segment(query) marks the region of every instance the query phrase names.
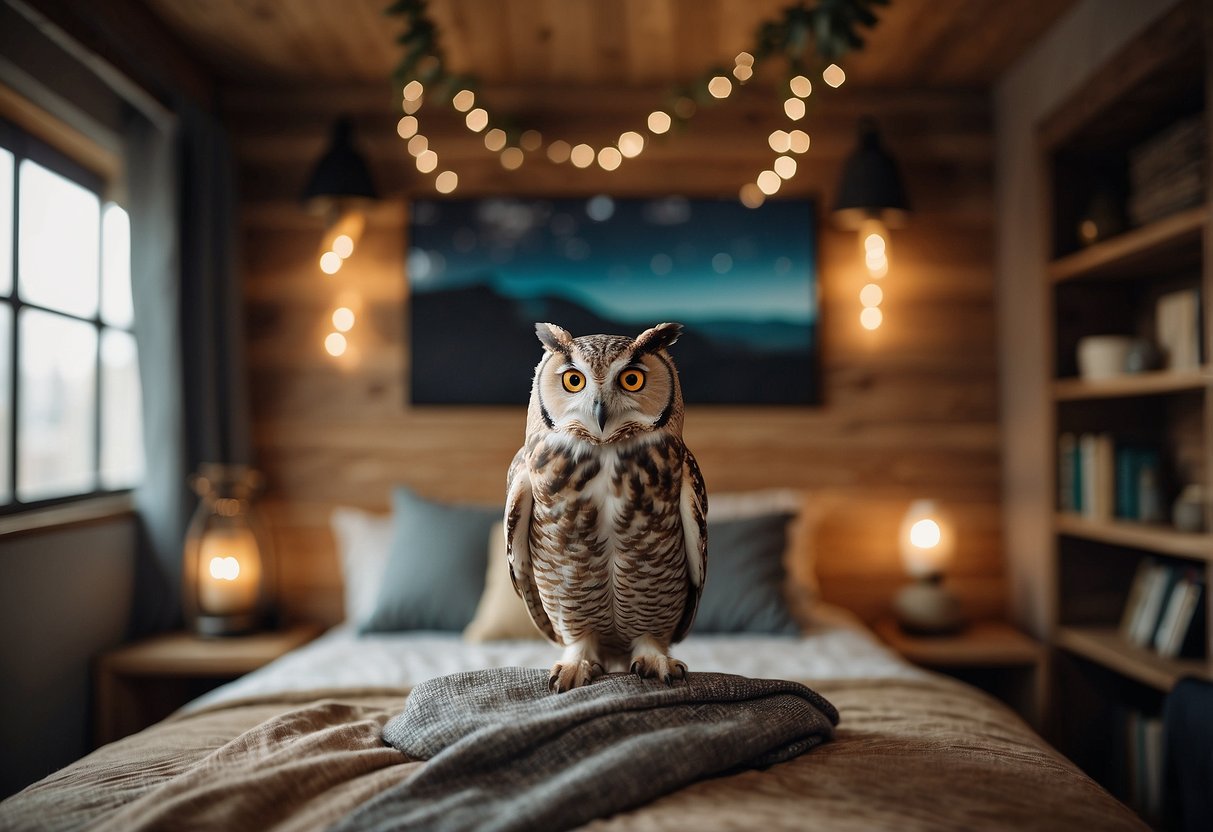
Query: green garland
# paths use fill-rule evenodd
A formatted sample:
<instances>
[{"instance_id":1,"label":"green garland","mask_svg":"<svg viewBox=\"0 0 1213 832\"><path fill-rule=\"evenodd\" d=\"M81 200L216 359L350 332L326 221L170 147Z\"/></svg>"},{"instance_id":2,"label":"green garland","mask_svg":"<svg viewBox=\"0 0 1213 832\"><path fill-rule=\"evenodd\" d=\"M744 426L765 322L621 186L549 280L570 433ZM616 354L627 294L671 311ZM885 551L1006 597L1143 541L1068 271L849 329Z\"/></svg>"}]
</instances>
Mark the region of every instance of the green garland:
<instances>
[{"instance_id":1,"label":"green garland","mask_svg":"<svg viewBox=\"0 0 1213 832\"><path fill-rule=\"evenodd\" d=\"M769 59L784 58L788 64L788 78L836 62L849 52L861 49L865 43L859 31L873 27L879 22L873 7L888 5L889 0L818 0L814 4L801 0L784 9L779 18L762 23L757 30L753 47L749 51L754 59L754 67ZM392 75L398 90L413 79L424 85L427 99L448 103L459 90L467 89L479 95L478 80L473 76L454 74L448 71L438 27L428 15L426 0L395 0L385 11L386 15L401 17L406 29L397 39L405 54ZM708 83L716 76L730 76L731 69L713 65L696 79L672 90L670 105L682 99L690 99L698 105L708 105L718 102L708 91ZM675 125L685 123L693 114L694 108L666 106ZM515 144L520 131L513 125L492 116L489 126L506 130L510 144Z\"/></svg>"}]
</instances>

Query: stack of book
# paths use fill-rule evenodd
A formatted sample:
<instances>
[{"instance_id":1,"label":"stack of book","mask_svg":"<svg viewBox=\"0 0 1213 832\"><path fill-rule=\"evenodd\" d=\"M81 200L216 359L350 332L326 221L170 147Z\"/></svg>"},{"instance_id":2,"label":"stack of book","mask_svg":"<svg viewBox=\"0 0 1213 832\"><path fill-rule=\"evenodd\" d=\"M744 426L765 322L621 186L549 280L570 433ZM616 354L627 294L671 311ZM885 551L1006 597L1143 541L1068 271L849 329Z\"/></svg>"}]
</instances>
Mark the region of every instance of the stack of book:
<instances>
[{"instance_id":1,"label":"stack of book","mask_svg":"<svg viewBox=\"0 0 1213 832\"><path fill-rule=\"evenodd\" d=\"M1161 457L1156 449L1129 444L1118 444L1108 433L1084 433L1080 435L1066 432L1060 435L1058 442L1058 481L1059 507L1061 511L1080 514L1093 520L1109 520L1113 518L1143 522L1159 522L1164 517L1160 487Z\"/></svg>"},{"instance_id":2,"label":"stack of book","mask_svg":"<svg viewBox=\"0 0 1213 832\"><path fill-rule=\"evenodd\" d=\"M1206 177L1205 162L1206 133L1203 116L1194 116L1177 122L1132 151L1129 157L1130 192L1129 215L1134 224L1143 225L1199 203L1204 198Z\"/></svg>"},{"instance_id":3,"label":"stack of book","mask_svg":"<svg viewBox=\"0 0 1213 832\"><path fill-rule=\"evenodd\" d=\"M1164 658L1174 658L1184 653L1202 649L1199 643L1204 627L1193 627L1204 596L1204 584L1202 572L1194 567L1185 567L1145 558L1139 565L1120 621L1120 633L1127 641L1140 647L1151 649Z\"/></svg>"},{"instance_id":4,"label":"stack of book","mask_svg":"<svg viewBox=\"0 0 1213 832\"><path fill-rule=\"evenodd\" d=\"M1197 287L1163 294L1156 303L1156 339L1165 356L1167 370L1195 370L1201 365L1200 334L1201 324L1200 293Z\"/></svg>"}]
</instances>

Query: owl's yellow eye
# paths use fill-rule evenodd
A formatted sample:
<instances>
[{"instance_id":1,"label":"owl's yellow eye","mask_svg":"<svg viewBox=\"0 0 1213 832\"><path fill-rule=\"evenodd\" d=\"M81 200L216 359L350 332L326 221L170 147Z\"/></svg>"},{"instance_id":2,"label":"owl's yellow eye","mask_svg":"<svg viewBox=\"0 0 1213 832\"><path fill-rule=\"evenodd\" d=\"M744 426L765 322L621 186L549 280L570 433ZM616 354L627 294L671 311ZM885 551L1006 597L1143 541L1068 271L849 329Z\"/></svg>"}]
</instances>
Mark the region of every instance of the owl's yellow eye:
<instances>
[{"instance_id":1,"label":"owl's yellow eye","mask_svg":"<svg viewBox=\"0 0 1213 832\"><path fill-rule=\"evenodd\" d=\"M567 370L562 375L562 382L565 390L575 393L580 391L585 388L586 380L584 374L576 370Z\"/></svg>"},{"instance_id":2,"label":"owl's yellow eye","mask_svg":"<svg viewBox=\"0 0 1213 832\"><path fill-rule=\"evenodd\" d=\"M620 386L625 390L629 392L637 392L643 388L646 380L646 375L644 371L636 368L628 368L619 377Z\"/></svg>"}]
</instances>

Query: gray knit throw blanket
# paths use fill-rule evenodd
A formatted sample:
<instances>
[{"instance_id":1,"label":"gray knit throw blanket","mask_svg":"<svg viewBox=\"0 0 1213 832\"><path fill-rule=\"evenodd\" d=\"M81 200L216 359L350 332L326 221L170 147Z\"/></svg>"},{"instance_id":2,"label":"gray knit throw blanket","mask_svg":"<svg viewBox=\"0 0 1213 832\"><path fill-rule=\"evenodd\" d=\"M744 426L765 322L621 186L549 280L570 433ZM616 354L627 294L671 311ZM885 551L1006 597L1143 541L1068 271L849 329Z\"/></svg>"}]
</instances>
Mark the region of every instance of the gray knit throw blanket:
<instances>
[{"instance_id":1,"label":"gray knit throw blanket","mask_svg":"<svg viewBox=\"0 0 1213 832\"><path fill-rule=\"evenodd\" d=\"M793 758L830 739L839 718L834 706L811 689L790 681L752 679L728 674L694 673L671 686L625 673L609 674L584 687L558 694L548 692L546 669L503 668L461 673L430 680L414 688L402 713L385 725L384 740L411 758L429 760L414 776L376 796L334 827L335 832L354 830L563 830L641 805L698 780L743 769L767 767Z\"/></svg>"}]
</instances>

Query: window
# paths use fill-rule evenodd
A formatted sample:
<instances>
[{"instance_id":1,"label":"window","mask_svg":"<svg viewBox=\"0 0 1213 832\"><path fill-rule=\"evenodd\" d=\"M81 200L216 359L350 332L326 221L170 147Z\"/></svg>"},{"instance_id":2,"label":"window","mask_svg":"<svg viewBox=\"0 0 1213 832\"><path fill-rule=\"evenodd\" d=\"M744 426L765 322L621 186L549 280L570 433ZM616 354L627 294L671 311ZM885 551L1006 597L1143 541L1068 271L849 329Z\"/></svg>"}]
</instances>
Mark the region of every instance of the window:
<instances>
[{"instance_id":1,"label":"window","mask_svg":"<svg viewBox=\"0 0 1213 832\"><path fill-rule=\"evenodd\" d=\"M0 121L0 511L11 511L64 499L129 489L139 481L143 468L141 403L130 279L130 227L126 211L116 203L103 201L103 181L28 135Z\"/></svg>"}]
</instances>

